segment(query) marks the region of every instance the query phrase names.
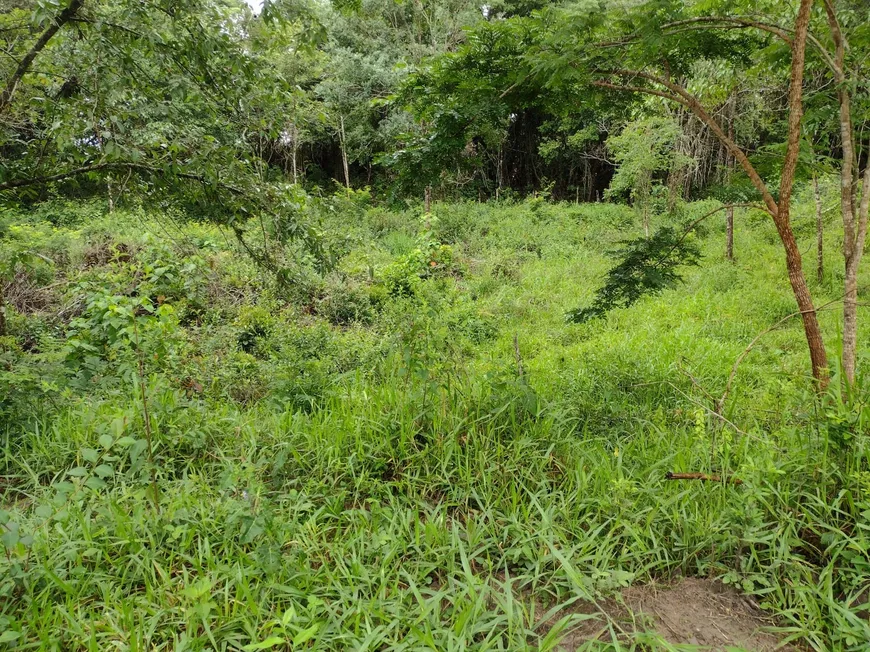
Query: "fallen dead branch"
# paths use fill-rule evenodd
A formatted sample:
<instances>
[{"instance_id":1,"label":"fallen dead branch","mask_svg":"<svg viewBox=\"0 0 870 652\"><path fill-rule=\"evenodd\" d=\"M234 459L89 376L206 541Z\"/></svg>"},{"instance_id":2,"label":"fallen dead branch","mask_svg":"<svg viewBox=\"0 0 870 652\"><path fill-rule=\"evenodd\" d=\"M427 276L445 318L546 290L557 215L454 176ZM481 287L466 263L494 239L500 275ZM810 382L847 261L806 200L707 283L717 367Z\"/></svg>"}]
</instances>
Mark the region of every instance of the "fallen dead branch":
<instances>
[{"instance_id":1,"label":"fallen dead branch","mask_svg":"<svg viewBox=\"0 0 870 652\"><path fill-rule=\"evenodd\" d=\"M665 479L668 480L696 480L714 482L723 482L723 478L717 475L712 475L700 473L677 473L667 472ZM738 485L742 485L743 481L738 478L727 478L724 480L727 484Z\"/></svg>"}]
</instances>

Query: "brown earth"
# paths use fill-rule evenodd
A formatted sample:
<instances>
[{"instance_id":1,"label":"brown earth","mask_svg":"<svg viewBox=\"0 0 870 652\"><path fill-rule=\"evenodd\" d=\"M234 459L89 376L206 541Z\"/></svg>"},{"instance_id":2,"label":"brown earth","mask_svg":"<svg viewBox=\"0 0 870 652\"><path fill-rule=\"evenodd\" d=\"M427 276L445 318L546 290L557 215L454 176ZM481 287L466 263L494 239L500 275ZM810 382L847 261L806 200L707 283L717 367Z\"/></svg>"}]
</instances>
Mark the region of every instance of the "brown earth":
<instances>
[{"instance_id":1,"label":"brown earth","mask_svg":"<svg viewBox=\"0 0 870 652\"><path fill-rule=\"evenodd\" d=\"M615 635L624 642L644 643L646 649L671 649L668 645L693 646L687 649L727 652L738 650L749 652L772 652L776 650L796 652L797 648L783 645L780 637L762 630L772 627L773 623L755 603L732 588L713 580L685 579L675 584L632 587L623 591L620 598L593 605L587 603L557 615L549 622L554 623L567 615L576 615L579 623L564 636L559 649L565 652L577 650L594 639L610 641Z\"/></svg>"}]
</instances>

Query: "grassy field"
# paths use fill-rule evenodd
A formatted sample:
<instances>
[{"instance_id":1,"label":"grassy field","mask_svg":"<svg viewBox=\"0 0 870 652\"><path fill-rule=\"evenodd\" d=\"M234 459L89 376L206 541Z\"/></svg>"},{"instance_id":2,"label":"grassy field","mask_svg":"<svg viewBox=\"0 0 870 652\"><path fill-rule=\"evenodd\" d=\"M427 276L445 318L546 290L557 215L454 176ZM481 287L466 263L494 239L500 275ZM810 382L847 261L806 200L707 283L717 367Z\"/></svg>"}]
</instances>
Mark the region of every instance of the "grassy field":
<instances>
[{"instance_id":1,"label":"grassy field","mask_svg":"<svg viewBox=\"0 0 870 652\"><path fill-rule=\"evenodd\" d=\"M568 325L565 312L588 303L611 263L606 251L639 232L632 210L621 206L523 203L438 205L429 219L414 211L392 212L355 198L324 200L318 219L332 264L318 266L303 250L284 249L282 279L257 267L219 230L144 212L105 213L100 205L45 205L28 214L0 216L0 248L19 263L7 287L11 335L0 340L0 425L5 556L0 560L0 641L11 649L116 650L553 650L596 607L617 603L624 588L687 577L720 579L745 593L777 620L781 638L820 650L865 650L870 639L870 459L866 386L850 402L814 395L800 322L792 319L763 336L739 366L720 419L712 414L738 357L757 335L795 310L774 229L761 215L737 213L736 263L725 262L721 213L697 238L705 257L679 287L583 325ZM684 649L604 617L601 634L581 643L589 650ZM831 224L827 279L812 286L818 305L837 300L843 282ZM803 248L813 258L813 206L807 200L794 217ZM711 473L743 482L668 482L667 472ZM829 342L835 343L840 316L835 303L820 315ZM865 377L870 330L865 317L860 337ZM685 206L685 220L709 211L713 203Z\"/></svg>"}]
</instances>

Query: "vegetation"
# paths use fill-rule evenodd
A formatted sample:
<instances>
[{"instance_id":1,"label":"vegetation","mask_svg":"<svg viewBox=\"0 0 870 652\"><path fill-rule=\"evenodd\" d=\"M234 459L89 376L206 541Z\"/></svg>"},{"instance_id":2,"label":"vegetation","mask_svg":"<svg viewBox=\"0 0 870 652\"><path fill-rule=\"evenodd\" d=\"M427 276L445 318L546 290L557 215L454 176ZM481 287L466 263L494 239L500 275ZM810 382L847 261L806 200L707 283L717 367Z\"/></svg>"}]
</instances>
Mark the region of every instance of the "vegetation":
<instances>
[{"instance_id":1,"label":"vegetation","mask_svg":"<svg viewBox=\"0 0 870 652\"><path fill-rule=\"evenodd\" d=\"M692 577L727 584L765 614L779 645L818 650L865 650L870 639L870 326L860 313L870 274L862 263L870 206L869 78L870 10L860 0L563 2L380 0L324 3L275 0L254 8L233 0L9 0L0 8L0 401L0 648L48 650L689 650L706 644L664 630L635 608L631 591ZM807 251L817 257L813 275L803 268ZM756 649L725 635L729 649Z\"/></svg>"}]
</instances>

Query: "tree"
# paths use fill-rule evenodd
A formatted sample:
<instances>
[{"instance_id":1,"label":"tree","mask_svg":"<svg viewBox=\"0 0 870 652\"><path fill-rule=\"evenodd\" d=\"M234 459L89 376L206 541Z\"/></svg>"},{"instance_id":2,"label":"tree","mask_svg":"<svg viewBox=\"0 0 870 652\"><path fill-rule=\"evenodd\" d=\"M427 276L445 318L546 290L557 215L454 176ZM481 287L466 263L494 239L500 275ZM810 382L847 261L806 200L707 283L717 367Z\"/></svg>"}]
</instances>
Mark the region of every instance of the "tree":
<instances>
[{"instance_id":1,"label":"tree","mask_svg":"<svg viewBox=\"0 0 870 652\"><path fill-rule=\"evenodd\" d=\"M171 203L228 227L241 237L247 221L255 215L270 215L276 220L294 224L284 230L306 238L310 234L296 222L297 199L261 161L262 142L279 139L284 126L281 109L288 96L288 85L246 47L250 14L246 7L232 1L161 0L150 4L132 0L70 0L59 9L13 10L0 17L8 28L3 33L7 61L18 61L0 96L0 191L7 203L37 200L49 184L69 193L99 193L113 175L126 192L138 192L162 204Z\"/></svg>"},{"instance_id":2,"label":"tree","mask_svg":"<svg viewBox=\"0 0 870 652\"><path fill-rule=\"evenodd\" d=\"M618 135L611 136L607 142L607 147L613 154L614 159L619 165L608 192L612 194L628 191L641 216L645 235L650 237L650 227L649 223L654 177L657 173L668 172L682 167L688 163L687 157L680 155L674 146L679 133L679 126L672 119L659 117L647 117L628 123Z\"/></svg>"},{"instance_id":3,"label":"tree","mask_svg":"<svg viewBox=\"0 0 870 652\"><path fill-rule=\"evenodd\" d=\"M823 0L830 36L834 49L833 55L819 43L816 48L830 68L837 91L841 152L841 204L844 232L843 254L845 263L842 366L847 383L851 386L855 381L857 353L858 272L863 255L867 232L870 209L870 161L867 157L868 147L862 153L860 137L870 118L870 87L867 74L868 70L867 55L870 38L867 33L866 26L870 13L866 6L844 2L838 7L833 0ZM840 18L846 19L853 30L852 48ZM861 159L865 160L863 173L860 169Z\"/></svg>"},{"instance_id":4,"label":"tree","mask_svg":"<svg viewBox=\"0 0 870 652\"><path fill-rule=\"evenodd\" d=\"M656 96L685 107L706 125L734 158L749 178L776 227L783 246L788 277L802 318L814 377L824 388L828 381L828 358L815 307L803 271L801 256L790 221L791 199L801 140L801 126L804 73L812 0L800 0L793 27L786 36L790 52L788 106L785 154L779 172L779 189L776 193L761 176L745 151L728 136L726 127L704 107L701 101L676 79L687 72L689 63L700 55L739 57L746 47L735 49L732 36L704 29L702 38L687 38L708 22L709 16L690 16L674 20L675 16L685 15L683 3L651 2L640 5L627 21L631 31L620 37L603 41L593 39L599 34L603 18L590 12L581 13L580 30L567 26L556 30L537 52L533 72L558 78L583 79L589 86L615 91ZM667 38L680 33L680 42L675 45ZM784 31L780 28L765 27L764 31Z\"/></svg>"}]
</instances>

